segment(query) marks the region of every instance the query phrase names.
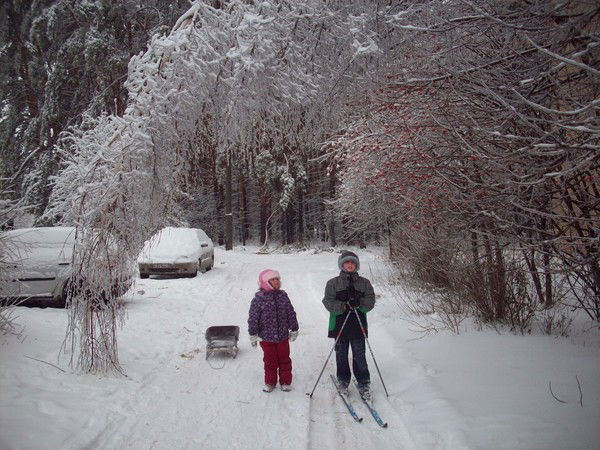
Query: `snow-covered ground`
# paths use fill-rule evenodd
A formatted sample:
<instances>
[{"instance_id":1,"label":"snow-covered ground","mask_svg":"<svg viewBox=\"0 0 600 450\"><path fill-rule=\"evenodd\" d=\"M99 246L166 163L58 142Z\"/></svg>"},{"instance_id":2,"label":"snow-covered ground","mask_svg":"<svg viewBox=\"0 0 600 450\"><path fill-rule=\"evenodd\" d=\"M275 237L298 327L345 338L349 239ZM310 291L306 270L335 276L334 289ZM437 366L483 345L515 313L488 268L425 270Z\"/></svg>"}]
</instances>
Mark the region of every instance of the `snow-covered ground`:
<instances>
[{"instance_id":1,"label":"snow-covered ground","mask_svg":"<svg viewBox=\"0 0 600 450\"><path fill-rule=\"evenodd\" d=\"M128 320L119 337L121 362L128 377L71 374L67 354L57 359L66 326L67 311L54 309L18 308L18 322L26 327L22 337L0 336L0 449L116 448L151 449L243 448L410 449L599 449L600 441L600 338L597 327L576 337L518 336L466 329L459 336L444 332L423 337L404 320L394 297L382 287L383 262L376 252L360 251L362 273L372 279L378 298L377 306L369 316L370 341L390 396L386 398L373 361L369 358L375 402L389 429L378 427L361 403L354 402L364 422L355 424L336 395L328 376L334 371L333 356L311 400L304 394L312 389L333 343L326 336L327 314L321 303L325 281L337 274L337 252L257 255L252 248L228 252L217 249L215 269L193 279L139 280L127 296ZM297 310L301 335L292 345L294 391L263 394L262 352L249 346L245 321L259 271L269 267L281 271L283 285ZM204 330L211 325L238 325L242 330L237 359L217 356L205 361ZM555 395L567 403L559 403L549 392L549 382Z\"/></svg>"}]
</instances>

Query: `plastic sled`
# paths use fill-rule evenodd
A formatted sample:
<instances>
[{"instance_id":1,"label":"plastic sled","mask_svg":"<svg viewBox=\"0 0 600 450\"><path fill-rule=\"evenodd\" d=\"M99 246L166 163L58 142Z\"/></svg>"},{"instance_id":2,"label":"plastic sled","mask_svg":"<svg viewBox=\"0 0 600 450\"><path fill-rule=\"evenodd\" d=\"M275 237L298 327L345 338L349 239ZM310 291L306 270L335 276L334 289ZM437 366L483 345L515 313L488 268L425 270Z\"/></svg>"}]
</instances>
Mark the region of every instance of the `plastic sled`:
<instances>
[{"instance_id":1,"label":"plastic sled","mask_svg":"<svg viewBox=\"0 0 600 450\"><path fill-rule=\"evenodd\" d=\"M212 326L208 328L205 333L206 343L206 359L216 352L223 353L227 353L234 358L237 356L238 350L237 344L239 339L239 327L228 325L226 326Z\"/></svg>"}]
</instances>

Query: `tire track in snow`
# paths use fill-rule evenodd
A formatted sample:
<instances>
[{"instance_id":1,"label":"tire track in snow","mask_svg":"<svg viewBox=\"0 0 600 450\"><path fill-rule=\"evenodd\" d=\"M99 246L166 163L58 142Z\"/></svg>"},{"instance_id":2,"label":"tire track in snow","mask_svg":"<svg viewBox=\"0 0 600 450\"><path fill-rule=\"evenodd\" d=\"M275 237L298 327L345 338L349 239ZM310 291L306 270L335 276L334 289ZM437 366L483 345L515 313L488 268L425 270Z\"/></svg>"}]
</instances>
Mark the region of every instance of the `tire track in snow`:
<instances>
[{"instance_id":1,"label":"tire track in snow","mask_svg":"<svg viewBox=\"0 0 600 450\"><path fill-rule=\"evenodd\" d=\"M305 423L306 419L296 412L296 407L303 399L292 399L299 394L277 392L270 395L282 396L276 404L271 404L278 398L265 396L260 390L262 383L262 357L259 349L251 349L247 343L246 320L250 300L256 289L254 278L240 277L243 266L239 261L228 265L225 276L216 280L214 285L204 290L200 296L204 301L192 308L188 314L196 314L198 322L202 324L202 339L205 326L230 323L241 327L240 352L236 360L224 359L226 366L222 371L214 371L202 360L203 353L199 353L192 361L181 361L178 373L170 373L166 368L147 380L153 384L164 387L176 386L180 389L171 388L149 408L145 405L138 409L138 419L125 425L120 437L114 439L106 438L101 448L111 448L114 444L126 442L130 448L194 448L203 443L211 448L247 448L248 442L243 436L253 435L262 424L248 418L256 419L256 411L266 410L265 420L272 418L286 405L280 402L291 402L290 415L296 415L296 426L302 423L302 433L295 432L299 448L304 447ZM256 390L251 392L241 392L235 388L241 378L245 386L250 378ZM259 448L268 448L270 432L253 444L259 444ZM245 267L243 271L259 272L253 267ZM232 426L237 428L235 433L231 432ZM199 434L189 430L202 430ZM174 357L174 364L180 362ZM197 299L189 299L192 303Z\"/></svg>"},{"instance_id":2,"label":"tire track in snow","mask_svg":"<svg viewBox=\"0 0 600 450\"><path fill-rule=\"evenodd\" d=\"M162 315L153 323L160 325L162 321L167 329L159 329L171 338L172 345L142 377L135 392L122 408L130 412L118 426L112 421L108 421L109 425L94 439L99 448L113 448L125 441L132 445L139 429L141 435L148 435L148 424L155 424L150 428L161 430L165 421L164 417L171 415L179 422L179 408L175 406L181 402L185 403L185 398L180 398L180 393L163 389L187 373L183 370L178 374L185 362L181 355L187 354L196 361L203 359L204 328L202 326L207 312L215 302L219 302L219 291L223 287L232 287L233 274L229 271L214 269L193 279L178 279L148 280L144 283L138 282L137 290L147 289L149 294L158 293L155 308ZM184 380L179 383L189 393L198 390L197 384L190 384ZM168 330L169 324L178 323L178 331ZM147 448L151 448L159 439L152 441L146 438ZM165 380L165 368L171 368L175 373L169 373ZM179 302L170 302L179 293ZM156 417L162 417L156 424ZM176 316L175 321L168 316ZM177 441L176 435L172 437Z\"/></svg>"}]
</instances>

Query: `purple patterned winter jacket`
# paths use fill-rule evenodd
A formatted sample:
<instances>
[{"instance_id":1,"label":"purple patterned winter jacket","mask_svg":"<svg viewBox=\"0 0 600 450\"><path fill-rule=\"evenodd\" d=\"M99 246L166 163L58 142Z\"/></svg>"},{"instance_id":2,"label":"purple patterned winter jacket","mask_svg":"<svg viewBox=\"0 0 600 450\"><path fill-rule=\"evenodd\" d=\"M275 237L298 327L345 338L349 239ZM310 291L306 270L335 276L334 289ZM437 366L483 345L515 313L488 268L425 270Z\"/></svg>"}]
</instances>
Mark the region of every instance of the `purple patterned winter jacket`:
<instances>
[{"instance_id":1,"label":"purple patterned winter jacket","mask_svg":"<svg viewBox=\"0 0 600 450\"><path fill-rule=\"evenodd\" d=\"M250 335L258 335L262 340L270 342L279 342L289 338L289 330L296 331L299 329L296 314L289 298L286 292L282 290L272 291L267 291L260 289L255 295L250 306L248 322L248 330Z\"/></svg>"}]
</instances>

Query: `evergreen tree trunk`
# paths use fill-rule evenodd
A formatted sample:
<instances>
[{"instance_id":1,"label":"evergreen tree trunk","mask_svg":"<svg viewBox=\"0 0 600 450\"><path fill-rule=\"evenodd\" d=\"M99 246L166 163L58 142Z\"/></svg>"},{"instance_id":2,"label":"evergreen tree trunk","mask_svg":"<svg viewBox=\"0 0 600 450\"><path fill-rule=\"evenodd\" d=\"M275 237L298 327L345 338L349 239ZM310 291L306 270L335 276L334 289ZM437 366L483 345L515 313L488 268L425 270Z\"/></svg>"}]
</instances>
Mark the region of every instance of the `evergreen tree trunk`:
<instances>
[{"instance_id":1,"label":"evergreen tree trunk","mask_svg":"<svg viewBox=\"0 0 600 450\"><path fill-rule=\"evenodd\" d=\"M239 215L241 222L241 237L242 245L246 245L246 241L248 237L249 222L248 219L248 209L246 187L246 181L243 173L240 173L240 196L239 209L240 207Z\"/></svg>"},{"instance_id":2,"label":"evergreen tree trunk","mask_svg":"<svg viewBox=\"0 0 600 450\"><path fill-rule=\"evenodd\" d=\"M287 218L288 214L287 210L283 210L280 219L280 223L281 241L283 245L287 245L289 243L288 239L288 235Z\"/></svg>"},{"instance_id":3,"label":"evergreen tree trunk","mask_svg":"<svg viewBox=\"0 0 600 450\"><path fill-rule=\"evenodd\" d=\"M293 207L289 207L286 213L286 224L287 232L288 244L292 244L296 241L295 228L295 224L296 216L295 211Z\"/></svg>"},{"instance_id":4,"label":"evergreen tree trunk","mask_svg":"<svg viewBox=\"0 0 600 450\"><path fill-rule=\"evenodd\" d=\"M335 220L335 216L331 210L329 213L329 219L328 228L330 245L334 248L337 244L336 237ZM331 171L329 177L329 196L331 200L335 199L336 191L335 187L336 185L335 167L332 164Z\"/></svg>"},{"instance_id":5,"label":"evergreen tree trunk","mask_svg":"<svg viewBox=\"0 0 600 450\"><path fill-rule=\"evenodd\" d=\"M298 242L303 245L304 242L304 233L305 235L304 228L304 195L301 189L298 195L298 227L297 231L298 235Z\"/></svg>"},{"instance_id":6,"label":"evergreen tree trunk","mask_svg":"<svg viewBox=\"0 0 600 450\"><path fill-rule=\"evenodd\" d=\"M271 214L270 201L270 197L266 190L264 182L260 182L260 224L259 228L260 232L260 242L264 243L267 237L268 232L267 227L271 225L267 223Z\"/></svg>"},{"instance_id":7,"label":"evergreen tree trunk","mask_svg":"<svg viewBox=\"0 0 600 450\"><path fill-rule=\"evenodd\" d=\"M217 171L216 157L216 153L213 148L211 151L211 173L213 186L214 196L216 202L215 206L218 218L223 217L224 204L223 200L223 196L219 185ZM223 245L224 241L223 226L220 225L220 219L219 221L217 241L219 245Z\"/></svg>"},{"instance_id":8,"label":"evergreen tree trunk","mask_svg":"<svg viewBox=\"0 0 600 450\"><path fill-rule=\"evenodd\" d=\"M232 250L233 246L233 227L232 204L232 172L230 156L228 153L226 161L225 174L225 250Z\"/></svg>"}]
</instances>

